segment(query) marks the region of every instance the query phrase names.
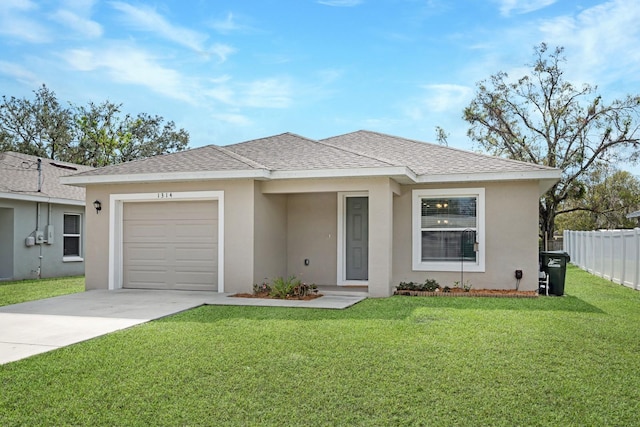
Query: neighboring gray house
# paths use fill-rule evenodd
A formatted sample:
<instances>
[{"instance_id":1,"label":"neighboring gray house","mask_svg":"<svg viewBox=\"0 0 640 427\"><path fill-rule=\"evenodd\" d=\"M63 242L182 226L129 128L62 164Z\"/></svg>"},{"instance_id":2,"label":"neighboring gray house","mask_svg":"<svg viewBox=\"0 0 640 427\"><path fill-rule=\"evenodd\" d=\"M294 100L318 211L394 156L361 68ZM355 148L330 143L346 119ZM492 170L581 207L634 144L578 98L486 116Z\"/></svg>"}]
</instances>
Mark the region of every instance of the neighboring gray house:
<instances>
[{"instance_id":1,"label":"neighboring gray house","mask_svg":"<svg viewBox=\"0 0 640 427\"><path fill-rule=\"evenodd\" d=\"M640 211L636 211L632 212L625 216L629 219L633 219L635 218L638 222L638 226L640 226Z\"/></svg>"},{"instance_id":2,"label":"neighboring gray house","mask_svg":"<svg viewBox=\"0 0 640 427\"><path fill-rule=\"evenodd\" d=\"M0 153L0 280L16 280L77 275L84 275L84 237L85 189L61 184L60 177L89 170L93 168L12 152Z\"/></svg>"},{"instance_id":3,"label":"neighboring gray house","mask_svg":"<svg viewBox=\"0 0 640 427\"><path fill-rule=\"evenodd\" d=\"M288 133L226 146L209 146L106 167L62 178L63 183L87 188L87 202L101 201L101 213L87 208L86 289L115 289L126 288L215 290L219 292L251 292L252 284L291 274L316 285L366 287L369 297L389 296L400 281L434 279L449 287L462 276L477 288L507 289L516 287L515 269L524 271L520 290L535 290L538 286L538 206L540 196L561 177L561 170L499 158L373 132L361 131L317 141Z\"/></svg>"}]
</instances>

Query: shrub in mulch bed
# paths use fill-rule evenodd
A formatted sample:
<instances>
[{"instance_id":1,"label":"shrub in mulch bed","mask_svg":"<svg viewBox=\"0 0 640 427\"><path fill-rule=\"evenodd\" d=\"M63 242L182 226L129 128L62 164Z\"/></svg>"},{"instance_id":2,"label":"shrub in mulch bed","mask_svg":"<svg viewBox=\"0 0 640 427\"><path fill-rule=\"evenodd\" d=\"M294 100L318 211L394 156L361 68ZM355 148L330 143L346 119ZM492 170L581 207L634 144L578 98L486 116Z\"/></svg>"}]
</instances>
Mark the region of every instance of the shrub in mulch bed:
<instances>
[{"instance_id":1,"label":"shrub in mulch bed","mask_svg":"<svg viewBox=\"0 0 640 427\"><path fill-rule=\"evenodd\" d=\"M456 291L452 289L450 292L444 291L431 292L425 291L395 290L394 295L416 296L439 297L482 297L505 298L537 298L539 294L535 291L496 290L475 290L467 292L463 291Z\"/></svg>"}]
</instances>

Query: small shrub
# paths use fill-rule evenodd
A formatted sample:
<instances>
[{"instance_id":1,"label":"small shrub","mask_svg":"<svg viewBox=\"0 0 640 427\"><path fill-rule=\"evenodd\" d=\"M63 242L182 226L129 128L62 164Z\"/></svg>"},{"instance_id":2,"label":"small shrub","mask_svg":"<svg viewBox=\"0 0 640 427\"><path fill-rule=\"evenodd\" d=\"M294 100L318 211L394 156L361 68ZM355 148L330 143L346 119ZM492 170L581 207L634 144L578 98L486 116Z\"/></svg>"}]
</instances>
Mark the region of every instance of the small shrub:
<instances>
[{"instance_id":1,"label":"small shrub","mask_svg":"<svg viewBox=\"0 0 640 427\"><path fill-rule=\"evenodd\" d=\"M435 279L426 279L424 283L418 283L410 281L411 282L402 282L395 288L398 290L415 291L419 291L434 292L441 287Z\"/></svg>"},{"instance_id":2,"label":"small shrub","mask_svg":"<svg viewBox=\"0 0 640 427\"><path fill-rule=\"evenodd\" d=\"M263 284L254 284L253 287L253 293L257 295L267 293L268 295L271 291L271 286L266 282L261 283Z\"/></svg>"},{"instance_id":3,"label":"small shrub","mask_svg":"<svg viewBox=\"0 0 640 427\"><path fill-rule=\"evenodd\" d=\"M303 298L318 292L318 287L314 284L299 283L298 285L294 286L292 293L292 297Z\"/></svg>"},{"instance_id":4,"label":"small shrub","mask_svg":"<svg viewBox=\"0 0 640 427\"><path fill-rule=\"evenodd\" d=\"M447 293L451 292L451 288L449 286L445 286L443 289L443 292Z\"/></svg>"},{"instance_id":5,"label":"small shrub","mask_svg":"<svg viewBox=\"0 0 640 427\"><path fill-rule=\"evenodd\" d=\"M409 291L415 290L416 286L414 282L399 282L401 283L397 286L397 290L411 290Z\"/></svg>"},{"instance_id":6,"label":"small shrub","mask_svg":"<svg viewBox=\"0 0 640 427\"><path fill-rule=\"evenodd\" d=\"M285 299L289 296L292 296L295 288L303 283L293 275L287 279L280 277L274 279L272 283L271 288L270 296L281 299Z\"/></svg>"},{"instance_id":7,"label":"small shrub","mask_svg":"<svg viewBox=\"0 0 640 427\"><path fill-rule=\"evenodd\" d=\"M434 279L426 279L422 287L423 287L423 291L433 292L440 288L440 286L436 280Z\"/></svg>"}]
</instances>

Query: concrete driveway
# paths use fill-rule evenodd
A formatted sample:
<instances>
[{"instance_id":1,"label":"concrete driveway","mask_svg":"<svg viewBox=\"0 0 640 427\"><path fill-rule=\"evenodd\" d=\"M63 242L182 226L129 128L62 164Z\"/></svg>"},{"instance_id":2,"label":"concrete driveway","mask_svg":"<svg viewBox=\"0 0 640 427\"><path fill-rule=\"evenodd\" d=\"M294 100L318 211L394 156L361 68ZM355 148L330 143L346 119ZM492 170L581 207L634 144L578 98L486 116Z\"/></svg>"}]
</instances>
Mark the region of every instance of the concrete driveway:
<instances>
[{"instance_id":1,"label":"concrete driveway","mask_svg":"<svg viewBox=\"0 0 640 427\"><path fill-rule=\"evenodd\" d=\"M327 295L311 301L298 301L234 298L226 294L211 292L181 291L127 290L115 291L90 291L7 306L0 307L0 365L76 343L203 305L247 305L344 309L360 301L365 297Z\"/></svg>"}]
</instances>

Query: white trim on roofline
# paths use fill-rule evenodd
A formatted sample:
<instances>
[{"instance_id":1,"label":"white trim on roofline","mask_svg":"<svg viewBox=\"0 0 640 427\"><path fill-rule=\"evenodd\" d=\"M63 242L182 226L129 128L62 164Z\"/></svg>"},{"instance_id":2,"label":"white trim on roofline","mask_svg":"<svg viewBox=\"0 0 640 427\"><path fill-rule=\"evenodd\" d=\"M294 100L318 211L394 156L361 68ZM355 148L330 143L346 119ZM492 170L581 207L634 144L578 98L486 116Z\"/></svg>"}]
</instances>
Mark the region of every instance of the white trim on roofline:
<instances>
[{"instance_id":1,"label":"white trim on roofline","mask_svg":"<svg viewBox=\"0 0 640 427\"><path fill-rule=\"evenodd\" d=\"M265 169L182 172L110 175L76 176L66 176L61 178L61 184L82 186L90 184L157 182L195 181L208 180L241 179L273 180L292 179L328 178L385 177L391 177L404 184L501 181L528 180L558 180L561 176L562 171L552 169L512 172L514 171L481 173L429 174L416 175L410 168L403 166L391 167L336 169L313 169L270 171Z\"/></svg>"},{"instance_id":2,"label":"white trim on roofline","mask_svg":"<svg viewBox=\"0 0 640 427\"><path fill-rule=\"evenodd\" d=\"M412 181L416 181L416 175L409 167L400 166L398 167L354 168L344 169L316 169L273 171L270 174L270 178L274 180L281 179L304 178L339 178L362 177L371 177L388 176L407 177Z\"/></svg>"},{"instance_id":3,"label":"white trim on roofline","mask_svg":"<svg viewBox=\"0 0 640 427\"><path fill-rule=\"evenodd\" d=\"M70 176L62 177L60 183L67 185L73 185L82 186L90 184L126 183L157 182L191 181L210 180L233 179L253 178L254 179L268 179L269 175L269 171L261 169L257 170L239 170L217 171L179 172L154 173L136 174L106 175L78 176Z\"/></svg>"},{"instance_id":4,"label":"white trim on roofline","mask_svg":"<svg viewBox=\"0 0 640 427\"><path fill-rule=\"evenodd\" d=\"M12 193L0 192L0 199L8 199L25 201L40 202L58 204L80 206L85 206L85 201L83 200L68 199L62 198L54 198L46 196L38 196L27 194L20 194Z\"/></svg>"},{"instance_id":5,"label":"white trim on roofline","mask_svg":"<svg viewBox=\"0 0 640 427\"><path fill-rule=\"evenodd\" d=\"M457 182L503 181L526 180L560 179L562 172L561 170L549 169L551 170L526 171L512 172L514 171L504 172L466 173L429 175L429 174L418 175L416 183L434 183Z\"/></svg>"}]
</instances>

